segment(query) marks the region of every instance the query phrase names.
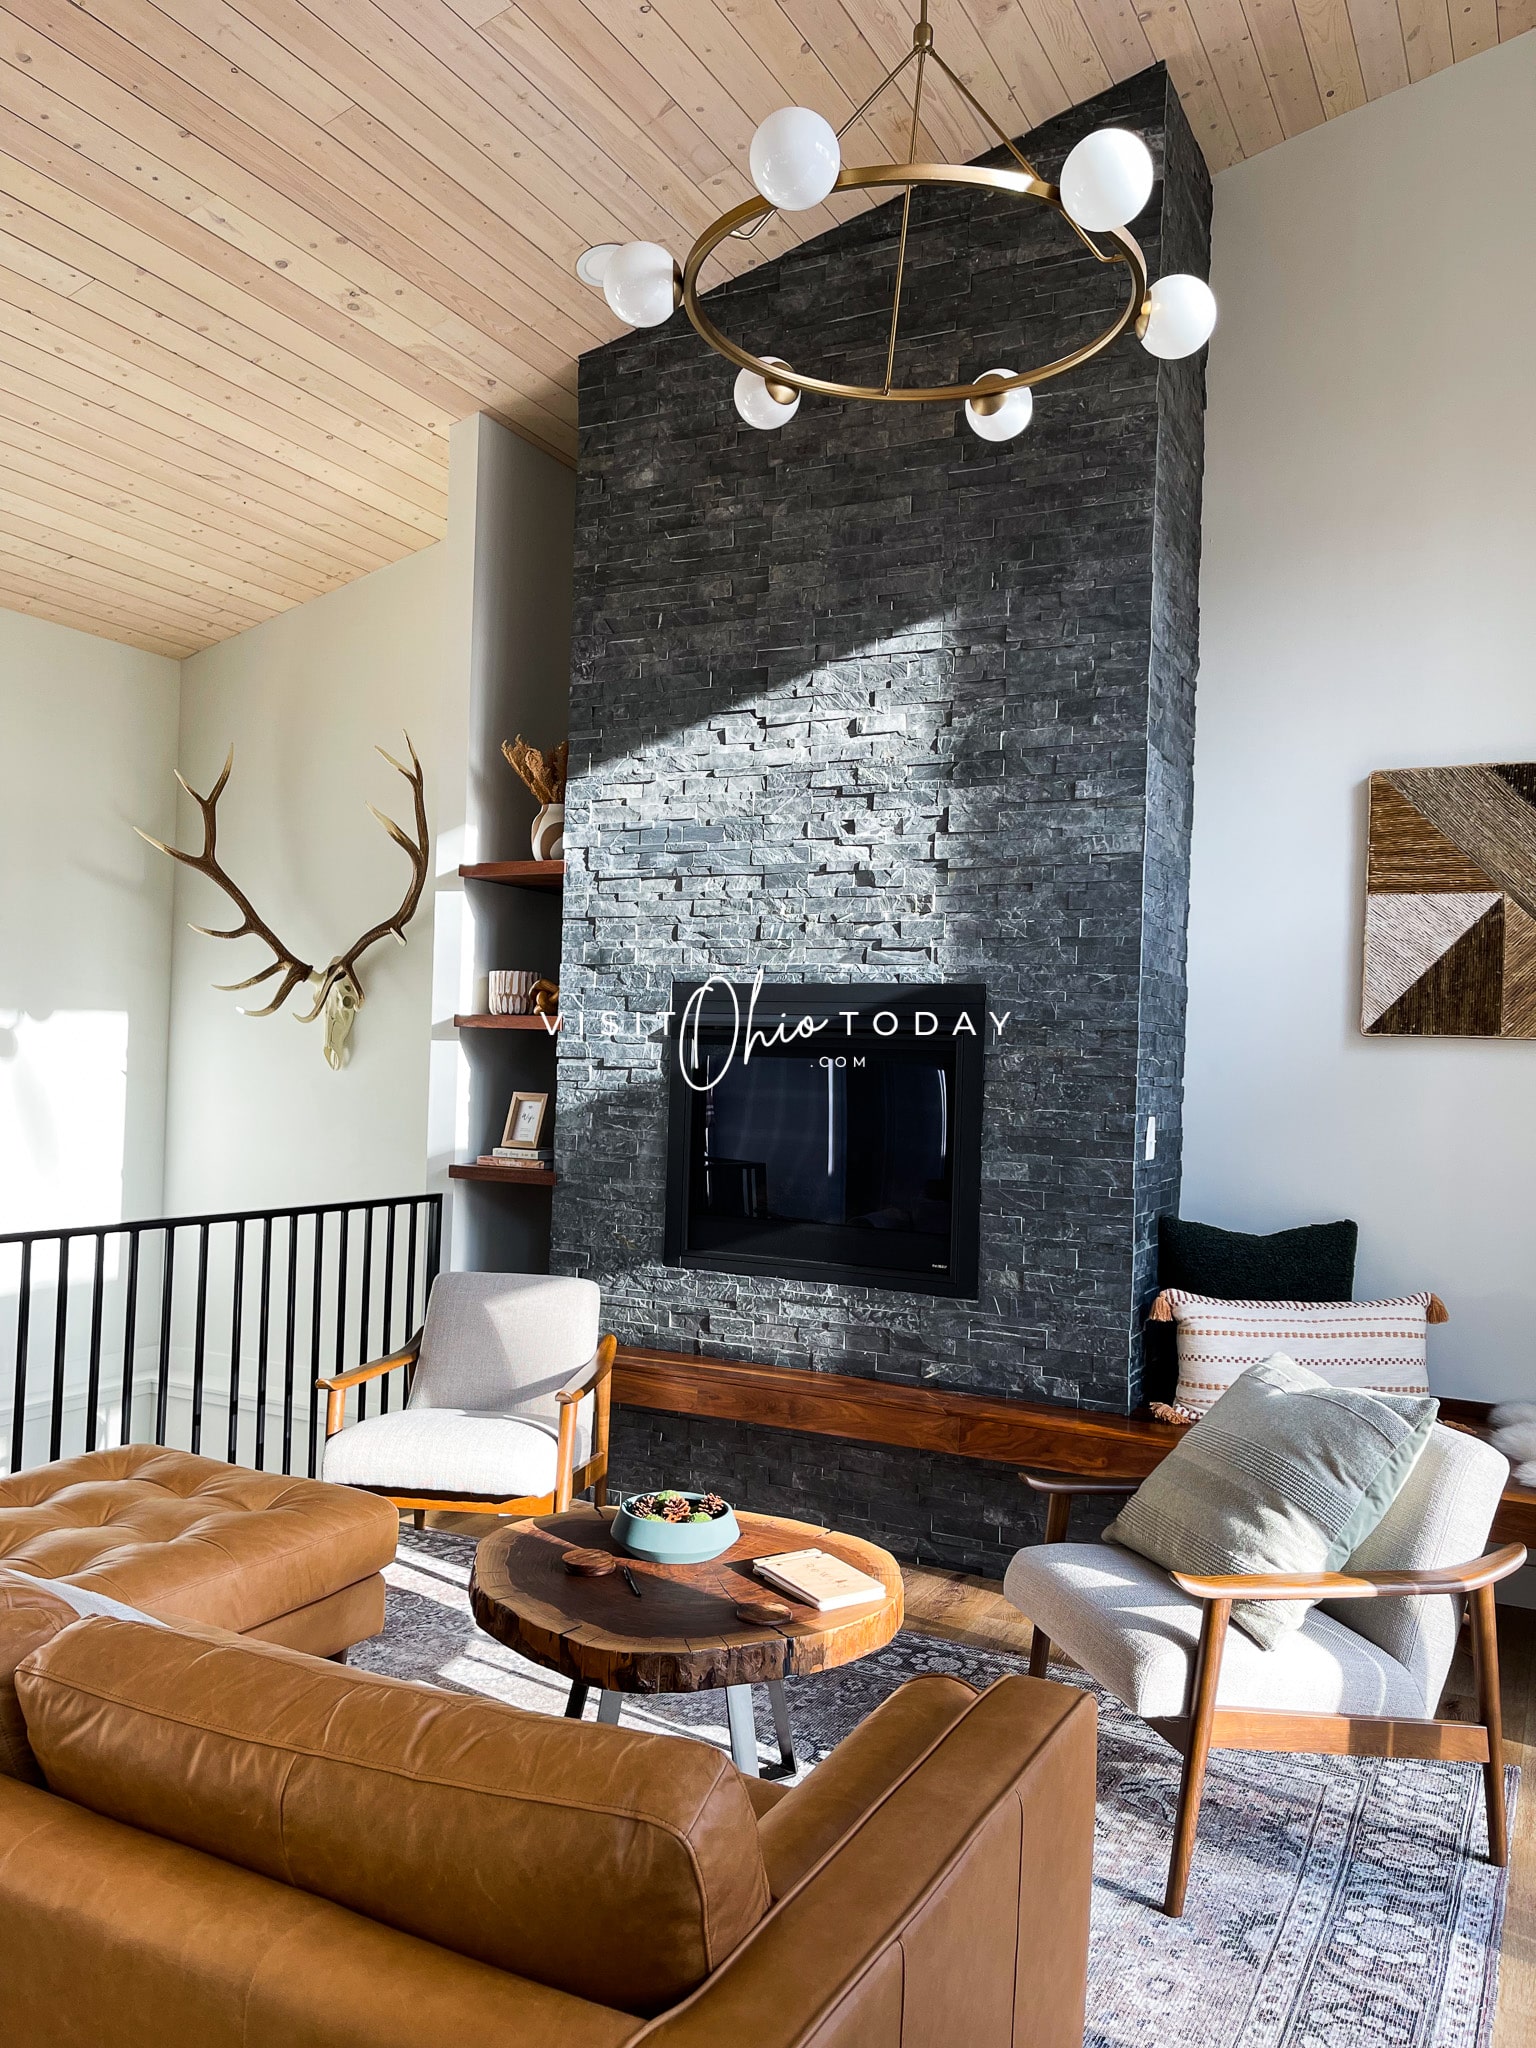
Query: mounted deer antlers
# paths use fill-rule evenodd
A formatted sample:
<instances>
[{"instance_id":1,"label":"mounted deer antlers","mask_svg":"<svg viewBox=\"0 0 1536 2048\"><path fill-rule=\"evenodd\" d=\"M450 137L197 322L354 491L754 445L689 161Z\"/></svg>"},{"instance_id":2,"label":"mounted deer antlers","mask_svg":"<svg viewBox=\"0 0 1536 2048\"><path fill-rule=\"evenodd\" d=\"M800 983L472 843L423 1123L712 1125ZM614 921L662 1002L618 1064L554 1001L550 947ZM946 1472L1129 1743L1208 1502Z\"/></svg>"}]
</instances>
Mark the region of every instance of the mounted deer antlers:
<instances>
[{"instance_id":1,"label":"mounted deer antlers","mask_svg":"<svg viewBox=\"0 0 1536 2048\"><path fill-rule=\"evenodd\" d=\"M325 1059L336 1070L347 1060L346 1043L352 1018L366 999L357 971L363 953L388 934L405 944L405 928L418 908L428 874L429 835L424 793L424 772L407 733L410 769L380 747L375 750L411 784L414 800L415 839L370 803L367 807L411 860L411 878L396 914L372 927L321 971L284 945L221 865L217 856L217 805L232 772L233 746L213 787L205 797L193 789L178 771L175 779L200 810L204 836L203 851L198 855L166 844L140 830L139 836L174 860L199 873L223 890L241 914L240 924L227 930L191 925L198 933L220 939L259 938L275 956L268 966L240 982L214 985L223 992L240 992L280 976L277 992L267 1004L244 1013L258 1017L275 1014L298 988L309 982L316 989L313 1005L296 1020L310 1023L326 1012Z\"/></svg>"}]
</instances>

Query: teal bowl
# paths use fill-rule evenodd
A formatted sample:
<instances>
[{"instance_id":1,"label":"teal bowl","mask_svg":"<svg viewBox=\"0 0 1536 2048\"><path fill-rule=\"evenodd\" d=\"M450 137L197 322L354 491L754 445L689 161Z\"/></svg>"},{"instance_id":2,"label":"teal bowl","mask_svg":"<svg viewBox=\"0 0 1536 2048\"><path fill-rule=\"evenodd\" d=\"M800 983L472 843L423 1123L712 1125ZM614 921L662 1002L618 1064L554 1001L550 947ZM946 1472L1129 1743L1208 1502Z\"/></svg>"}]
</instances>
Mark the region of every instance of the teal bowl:
<instances>
[{"instance_id":1,"label":"teal bowl","mask_svg":"<svg viewBox=\"0 0 1536 2048\"><path fill-rule=\"evenodd\" d=\"M639 1494L622 1501L609 1531L615 1546L635 1557L663 1565L695 1564L713 1560L731 1547L740 1537L740 1528L733 1510L707 1522L668 1523L632 1515L629 1510L630 1500L645 1497ZM702 1500L702 1495L671 1488L693 1501Z\"/></svg>"}]
</instances>

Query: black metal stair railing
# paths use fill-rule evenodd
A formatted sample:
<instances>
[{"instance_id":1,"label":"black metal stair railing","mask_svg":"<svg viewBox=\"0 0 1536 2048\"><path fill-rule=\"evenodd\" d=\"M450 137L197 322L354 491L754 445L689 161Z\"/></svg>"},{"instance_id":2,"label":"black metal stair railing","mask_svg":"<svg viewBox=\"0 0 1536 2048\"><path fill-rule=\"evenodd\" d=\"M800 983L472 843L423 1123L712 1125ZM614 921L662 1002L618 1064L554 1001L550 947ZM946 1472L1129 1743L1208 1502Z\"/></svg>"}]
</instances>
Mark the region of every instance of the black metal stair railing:
<instances>
[{"instance_id":1,"label":"black metal stair railing","mask_svg":"<svg viewBox=\"0 0 1536 2048\"><path fill-rule=\"evenodd\" d=\"M169 1445L265 1470L318 1472L324 1406L314 1381L393 1350L418 1326L440 1260L442 1196L431 1194L0 1234L0 1442L12 1473L80 1451L133 1442ZM380 1413L404 1397L403 1374L373 1383ZM369 1388L354 1396L357 1416L367 1416Z\"/></svg>"}]
</instances>

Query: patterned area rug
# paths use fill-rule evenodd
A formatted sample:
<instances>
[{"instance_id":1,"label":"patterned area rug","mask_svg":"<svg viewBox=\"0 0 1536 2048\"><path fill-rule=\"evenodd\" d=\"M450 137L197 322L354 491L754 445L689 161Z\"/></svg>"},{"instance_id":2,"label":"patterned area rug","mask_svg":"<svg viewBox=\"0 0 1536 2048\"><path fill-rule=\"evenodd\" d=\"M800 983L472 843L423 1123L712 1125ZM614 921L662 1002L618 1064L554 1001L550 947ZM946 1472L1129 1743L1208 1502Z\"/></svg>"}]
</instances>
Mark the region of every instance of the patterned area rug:
<instances>
[{"instance_id":1,"label":"patterned area rug","mask_svg":"<svg viewBox=\"0 0 1536 2048\"><path fill-rule=\"evenodd\" d=\"M1505 1877L1487 1864L1480 1776L1471 1766L1218 1752L1210 1768L1185 1919L1171 1923L1158 1909L1169 1851L1179 1766L1162 1741L1101 1693L1094 1917L1085 2048L1486 2048L1492 2034ZM392 1569L385 1635L353 1652L354 1665L497 1698L534 1712L563 1713L567 1683L486 1637L473 1623L466 1594L474 1542L436 1531L405 1533ZM899 1684L925 1671L952 1673L978 1686L1025 1667L1021 1660L903 1631L888 1648L843 1671L787 1683L799 1751L808 1771ZM625 1724L728 1745L722 1693L625 1704ZM759 1691L759 1748L766 1763L778 1755Z\"/></svg>"}]
</instances>

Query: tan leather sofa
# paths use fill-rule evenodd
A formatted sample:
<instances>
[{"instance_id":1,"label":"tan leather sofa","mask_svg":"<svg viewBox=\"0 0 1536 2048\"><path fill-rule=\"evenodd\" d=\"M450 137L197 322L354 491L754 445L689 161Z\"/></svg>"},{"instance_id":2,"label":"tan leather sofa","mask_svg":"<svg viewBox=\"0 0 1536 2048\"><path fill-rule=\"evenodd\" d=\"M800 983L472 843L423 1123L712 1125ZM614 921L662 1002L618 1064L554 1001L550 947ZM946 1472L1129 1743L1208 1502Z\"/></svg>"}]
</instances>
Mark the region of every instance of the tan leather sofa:
<instances>
[{"instance_id":1,"label":"tan leather sofa","mask_svg":"<svg viewBox=\"0 0 1536 2048\"><path fill-rule=\"evenodd\" d=\"M36 1778L23 1737L11 1675L23 1656L75 1617L56 1602L40 1601L27 1579L57 1579L165 1620L203 1623L329 1658L381 1631L384 1614L383 1566L395 1555L399 1517L389 1503L371 1495L304 1479L265 1474L155 1446L131 1445L88 1453L0 1480L0 1774Z\"/></svg>"},{"instance_id":2,"label":"tan leather sofa","mask_svg":"<svg viewBox=\"0 0 1536 2048\"><path fill-rule=\"evenodd\" d=\"M952 1678L924 1676L897 1692L795 1791L743 1779L720 1752L700 1742L528 1714L495 1703L382 1678L217 1632L95 1617L71 1622L20 1662L16 1694L47 1789L0 1778L0 1928L7 2038L26 2048L109 2042L119 2048L455 2048L466 2042L548 2048L1079 2048L1082 2036L1094 1804L1094 1702L1084 1692L1012 1677L979 1694Z\"/></svg>"}]
</instances>

